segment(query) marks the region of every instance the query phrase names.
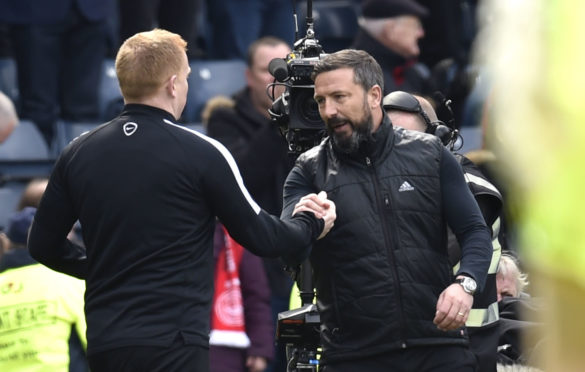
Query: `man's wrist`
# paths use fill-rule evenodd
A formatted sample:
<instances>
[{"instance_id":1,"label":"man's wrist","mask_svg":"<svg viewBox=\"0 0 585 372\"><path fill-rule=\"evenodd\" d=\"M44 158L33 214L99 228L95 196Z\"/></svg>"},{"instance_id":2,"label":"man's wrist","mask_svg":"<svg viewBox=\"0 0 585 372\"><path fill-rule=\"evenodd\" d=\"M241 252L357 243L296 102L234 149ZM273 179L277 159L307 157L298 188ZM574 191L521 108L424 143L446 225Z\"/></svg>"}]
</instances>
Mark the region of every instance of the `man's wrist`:
<instances>
[{"instance_id":1,"label":"man's wrist","mask_svg":"<svg viewBox=\"0 0 585 372\"><path fill-rule=\"evenodd\" d=\"M477 289L477 285L476 281L472 278L468 276L462 275L458 275L455 281L455 283L461 285L464 291L469 294L474 295Z\"/></svg>"}]
</instances>

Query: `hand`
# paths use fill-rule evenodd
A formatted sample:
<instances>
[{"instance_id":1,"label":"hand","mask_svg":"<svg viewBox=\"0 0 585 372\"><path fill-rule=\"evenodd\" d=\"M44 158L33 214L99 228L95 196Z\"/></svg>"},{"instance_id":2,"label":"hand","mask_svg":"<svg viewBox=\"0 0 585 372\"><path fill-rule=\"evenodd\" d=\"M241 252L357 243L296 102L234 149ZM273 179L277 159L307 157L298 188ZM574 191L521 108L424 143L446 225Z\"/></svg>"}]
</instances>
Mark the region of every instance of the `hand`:
<instances>
[{"instance_id":1,"label":"hand","mask_svg":"<svg viewBox=\"0 0 585 372\"><path fill-rule=\"evenodd\" d=\"M335 205L332 201L327 199L326 191L321 191L318 195L313 193L302 197L299 202L295 206L292 215L302 212L313 212L317 218L323 218L325 223L324 228L318 239L322 238L330 231L334 224L336 217L336 209Z\"/></svg>"},{"instance_id":2,"label":"hand","mask_svg":"<svg viewBox=\"0 0 585 372\"><path fill-rule=\"evenodd\" d=\"M267 361L266 358L258 356L248 356L246 362L246 366L250 372L262 372L266 369L267 365Z\"/></svg>"},{"instance_id":3,"label":"hand","mask_svg":"<svg viewBox=\"0 0 585 372\"><path fill-rule=\"evenodd\" d=\"M433 321L437 326L437 328L444 331L453 330L463 326L466 322L473 304L473 296L465 291L460 284L454 283L445 289L438 298L436 315Z\"/></svg>"}]
</instances>

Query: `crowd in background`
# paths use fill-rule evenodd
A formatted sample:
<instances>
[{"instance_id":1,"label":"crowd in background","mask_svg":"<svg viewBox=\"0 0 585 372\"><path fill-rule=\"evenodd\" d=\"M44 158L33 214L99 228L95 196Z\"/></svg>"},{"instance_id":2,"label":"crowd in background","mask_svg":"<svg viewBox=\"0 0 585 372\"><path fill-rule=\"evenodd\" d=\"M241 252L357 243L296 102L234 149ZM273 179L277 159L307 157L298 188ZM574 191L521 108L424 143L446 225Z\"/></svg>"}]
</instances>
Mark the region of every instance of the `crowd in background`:
<instances>
[{"instance_id":1,"label":"crowd in background","mask_svg":"<svg viewBox=\"0 0 585 372\"><path fill-rule=\"evenodd\" d=\"M219 97L208 103L203 116L204 130L225 145L233 155L251 194L262 207L275 214L280 213L284 179L291 165L286 153L286 144L267 114L272 101L266 100L265 87L273 80L267 69L271 58L283 57L292 49L296 37L304 37L303 29L295 35L292 1L288 0L208 0L139 1L123 0L83 0L46 2L30 0L0 4L0 58L13 60L17 67L18 94L3 92L13 101L20 119L34 122L50 147L55 143L55 125L58 120L73 122L98 122L104 118L100 115L99 90L104 61L113 58L122 42L136 33L158 27L177 33L188 42L189 61L242 59L246 64L246 86L230 97ZM328 3L341 3L356 16L347 26L355 31L353 38L328 36L323 41L324 53L335 52L330 47L363 49L375 57L383 68L386 94L396 90L402 90L428 97L440 119L453 129L486 125L482 114L487 95L480 66L474 65L471 58L481 3L477 1L387 0L392 6L383 5L383 0L347 0ZM260 291L247 290L242 276L242 301L239 310L244 312L245 324L259 327L263 333L246 330L250 337L244 349L252 353L230 352L232 345L219 343L211 348L219 361L236 360L242 370L283 372L286 361L282 345L273 349L271 342L277 313L287 309L292 280L282 271L280 263L264 258L262 264L245 255L242 265L250 265L255 269L239 272L260 287ZM519 322L518 308L536 309L536 305L528 302L526 275L522 272L513 237L513 224L506 208L506 188L496 175L497 160L490 151L482 148L468 155L502 193L504 200L500 233L497 239L504 254L497 274L500 309L505 316L499 361L503 363L527 363L530 354L543 345L530 345L529 351L519 349L519 330L532 326ZM22 242L11 234L11 225L5 225L7 236L1 235L3 260L18 249L10 246ZM313 9L318 40L319 18L325 19L328 0L314 0ZM218 224L215 242L216 260L230 240ZM0 135L13 131L15 119L0 108L0 123L7 119L8 125L0 124ZM453 102L450 107L434 95L437 90ZM272 315L269 325L257 317L258 312ZM11 223L24 224L22 215L15 215ZM298 1L296 11L302 14L306 1ZM86 366L81 362L77 368L81 372ZM6 357L0 353L0 367Z\"/></svg>"}]
</instances>

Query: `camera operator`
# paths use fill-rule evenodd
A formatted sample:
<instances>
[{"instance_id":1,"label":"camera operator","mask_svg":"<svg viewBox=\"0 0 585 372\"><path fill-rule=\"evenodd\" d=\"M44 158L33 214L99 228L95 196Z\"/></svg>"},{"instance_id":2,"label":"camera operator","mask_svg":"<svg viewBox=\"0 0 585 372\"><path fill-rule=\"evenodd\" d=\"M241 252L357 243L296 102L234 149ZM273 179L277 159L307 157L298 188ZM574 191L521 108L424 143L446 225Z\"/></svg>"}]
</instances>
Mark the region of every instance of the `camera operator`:
<instances>
[{"instance_id":1,"label":"camera operator","mask_svg":"<svg viewBox=\"0 0 585 372\"><path fill-rule=\"evenodd\" d=\"M254 253L262 256L303 255L314 240L330 228L335 218L335 206L322 195L311 194L308 198L320 206L315 214L301 213L284 222L268 214L257 205L246 190L232 156L215 140L176 124L185 106L190 69L186 52L186 43L179 35L156 29L134 35L123 43L116 57L116 69L125 102L124 111L113 120L77 138L66 147L56 163L31 228L28 243L31 256L51 268L86 280L85 311L87 322L88 356L92 372L111 371L208 371L210 307L213 293L213 237L216 215L234 239ZM85 251L66 238L76 220L81 221Z\"/></svg>"},{"instance_id":2,"label":"camera operator","mask_svg":"<svg viewBox=\"0 0 585 372\"><path fill-rule=\"evenodd\" d=\"M495 372L498 341L498 323L499 319L497 299L496 273L501 254L501 247L498 241L499 226L500 222L499 217L502 210L502 197L499 191L481 172L471 161L461 154L454 153L455 157L462 167L466 181L479 206L486 223L492 230L492 238L493 254L484 290L475 294L473 307L466 323L469 334L471 348L478 358L478 372ZM383 98L383 106L393 125L407 129L442 136L449 140L456 139L451 136L452 130L439 120L433 107L427 99L401 91L394 91ZM448 247L451 263L456 269L461 255L460 246L450 230L449 232Z\"/></svg>"},{"instance_id":3,"label":"camera operator","mask_svg":"<svg viewBox=\"0 0 585 372\"><path fill-rule=\"evenodd\" d=\"M322 363L325 372L368 371L475 371L476 359L469 349L465 323L473 303L473 293L483 288L491 257L490 234L456 160L436 137L393 127L382 108L383 72L373 57L364 51L343 50L321 58L314 68L314 96L329 135L320 145L302 154L285 182L283 219L296 211L311 210L318 207L301 195L323 189L336 205L339 217L328 236L312 245L311 260L321 322ZM447 253L447 224L455 233L463 248L460 270L453 276Z\"/></svg>"}]
</instances>

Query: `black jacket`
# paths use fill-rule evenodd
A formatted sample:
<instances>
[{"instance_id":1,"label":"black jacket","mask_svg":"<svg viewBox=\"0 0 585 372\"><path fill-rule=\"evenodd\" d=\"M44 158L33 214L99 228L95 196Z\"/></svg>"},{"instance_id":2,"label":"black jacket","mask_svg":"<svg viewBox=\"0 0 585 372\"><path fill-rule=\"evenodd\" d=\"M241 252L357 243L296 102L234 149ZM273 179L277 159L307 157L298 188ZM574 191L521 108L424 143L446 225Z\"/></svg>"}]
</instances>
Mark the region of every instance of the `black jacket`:
<instances>
[{"instance_id":1,"label":"black jacket","mask_svg":"<svg viewBox=\"0 0 585 372\"><path fill-rule=\"evenodd\" d=\"M425 94L430 93L430 87L429 80L430 74L426 66L416 62L416 60L408 60L389 49L370 35L362 28L360 28L351 48L367 51L379 63L382 69L384 78L384 95L388 94L396 90L400 90L412 93Z\"/></svg>"},{"instance_id":2,"label":"black jacket","mask_svg":"<svg viewBox=\"0 0 585 372\"><path fill-rule=\"evenodd\" d=\"M215 140L175 124L170 113L153 107L133 104L127 106L119 117L72 141L58 159L33 223L29 237L29 250L34 258L53 269L85 279L87 284L85 308L87 323L88 354L125 346L168 346L180 335L186 344L208 346L210 309L213 289L213 235L216 215L222 221L233 238L256 254L275 257L281 255L304 253L322 229L322 223L308 213L284 223L260 209L245 190L235 163L228 151ZM82 226L87 256L65 238L78 218Z\"/></svg>"},{"instance_id":3,"label":"black jacket","mask_svg":"<svg viewBox=\"0 0 585 372\"><path fill-rule=\"evenodd\" d=\"M481 290L491 258L489 233L478 207L467 187L457 162L436 137L393 127L385 115L384 120L374 135L374 140L361 147L360 153L350 156L338 153L328 139L301 156L286 182L284 216L288 215L299 198L308 192L326 191L329 198L336 203L338 217L332 230L325 238L315 243L311 255L321 321L321 337L324 363L365 357L396 349L425 345L448 344L466 344L467 340L462 330L442 332L432 323L439 294L454 281L446 250L446 222L456 232L464 251L460 272L475 278Z\"/></svg>"}]
</instances>

